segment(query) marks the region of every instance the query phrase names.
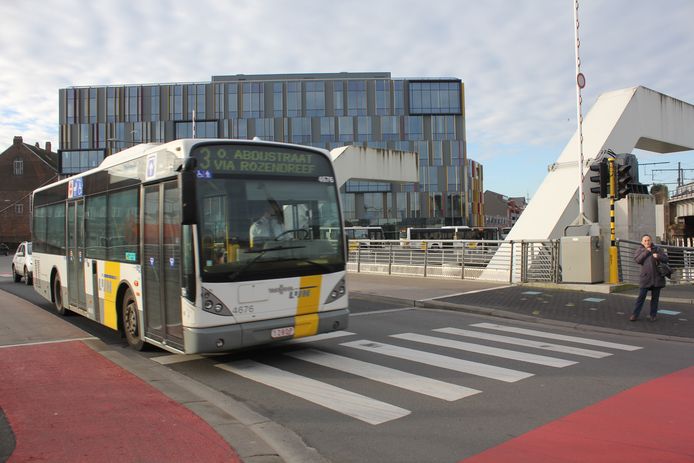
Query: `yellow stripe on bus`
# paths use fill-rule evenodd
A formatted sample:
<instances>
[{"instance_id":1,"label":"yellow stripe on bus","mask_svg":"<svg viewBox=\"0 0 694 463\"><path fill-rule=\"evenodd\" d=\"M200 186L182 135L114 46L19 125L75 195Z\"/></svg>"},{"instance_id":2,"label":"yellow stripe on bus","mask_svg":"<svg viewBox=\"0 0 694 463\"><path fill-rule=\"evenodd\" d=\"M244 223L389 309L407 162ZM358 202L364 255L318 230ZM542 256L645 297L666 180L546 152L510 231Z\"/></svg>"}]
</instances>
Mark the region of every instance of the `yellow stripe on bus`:
<instances>
[{"instance_id":1,"label":"yellow stripe on bus","mask_svg":"<svg viewBox=\"0 0 694 463\"><path fill-rule=\"evenodd\" d=\"M104 311L103 324L117 331L117 317L116 300L118 285L120 278L120 263L106 261L104 267L103 281L104 299Z\"/></svg>"},{"instance_id":2,"label":"yellow stripe on bus","mask_svg":"<svg viewBox=\"0 0 694 463\"><path fill-rule=\"evenodd\" d=\"M317 334L319 321L318 312L320 301L322 274L315 276L300 277L300 287L297 305L297 310L295 320L295 338L310 336Z\"/></svg>"}]
</instances>

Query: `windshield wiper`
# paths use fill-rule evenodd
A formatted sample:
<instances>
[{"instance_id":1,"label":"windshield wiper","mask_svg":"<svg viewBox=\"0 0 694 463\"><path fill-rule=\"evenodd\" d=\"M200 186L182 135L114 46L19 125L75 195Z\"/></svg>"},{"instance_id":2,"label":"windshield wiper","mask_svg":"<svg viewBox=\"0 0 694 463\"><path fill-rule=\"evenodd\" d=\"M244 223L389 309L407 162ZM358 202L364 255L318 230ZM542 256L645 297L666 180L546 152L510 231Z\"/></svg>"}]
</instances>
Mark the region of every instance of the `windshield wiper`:
<instances>
[{"instance_id":1,"label":"windshield wiper","mask_svg":"<svg viewBox=\"0 0 694 463\"><path fill-rule=\"evenodd\" d=\"M232 281L236 279L248 269L252 265L262 257L266 252L273 251L294 249L305 248L305 245L298 245L294 246L278 246L255 250L249 250L245 253L258 253L258 255L246 263L239 269L229 275L229 281Z\"/></svg>"},{"instance_id":2,"label":"windshield wiper","mask_svg":"<svg viewBox=\"0 0 694 463\"><path fill-rule=\"evenodd\" d=\"M315 261L307 258L299 258L293 257L295 258L288 258L279 260L282 261L294 261L305 262L311 264L320 268L329 273L333 273L333 268L330 266L326 264L318 262Z\"/></svg>"}]
</instances>

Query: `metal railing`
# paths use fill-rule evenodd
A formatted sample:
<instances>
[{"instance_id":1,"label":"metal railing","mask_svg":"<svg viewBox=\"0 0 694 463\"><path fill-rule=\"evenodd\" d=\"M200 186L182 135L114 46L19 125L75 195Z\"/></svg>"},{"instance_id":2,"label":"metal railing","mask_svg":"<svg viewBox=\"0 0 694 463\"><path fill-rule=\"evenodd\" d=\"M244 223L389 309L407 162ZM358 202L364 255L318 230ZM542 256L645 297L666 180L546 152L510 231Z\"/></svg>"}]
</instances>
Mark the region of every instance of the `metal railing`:
<instances>
[{"instance_id":1,"label":"metal railing","mask_svg":"<svg viewBox=\"0 0 694 463\"><path fill-rule=\"evenodd\" d=\"M349 240L348 270L355 272L410 276L489 280L513 283L537 281L548 282L559 282L559 240L515 241L483 240Z\"/></svg>"},{"instance_id":2,"label":"metal railing","mask_svg":"<svg viewBox=\"0 0 694 463\"><path fill-rule=\"evenodd\" d=\"M668 256L668 263L673 272L670 282L675 283L690 283L694 282L694 248L683 247L659 244L658 246L664 249ZM618 256L618 265L620 282L638 284L641 267L634 260L634 255L640 244L639 242L624 240L617 240Z\"/></svg>"}]
</instances>

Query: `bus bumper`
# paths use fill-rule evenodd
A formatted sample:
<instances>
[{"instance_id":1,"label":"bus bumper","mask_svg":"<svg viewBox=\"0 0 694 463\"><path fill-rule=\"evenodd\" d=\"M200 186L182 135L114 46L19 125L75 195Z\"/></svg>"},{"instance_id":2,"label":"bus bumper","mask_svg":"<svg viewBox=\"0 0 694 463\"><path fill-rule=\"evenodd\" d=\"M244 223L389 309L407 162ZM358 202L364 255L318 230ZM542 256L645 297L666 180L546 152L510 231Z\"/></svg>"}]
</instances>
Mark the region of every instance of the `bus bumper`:
<instances>
[{"instance_id":1,"label":"bus bumper","mask_svg":"<svg viewBox=\"0 0 694 463\"><path fill-rule=\"evenodd\" d=\"M185 354L223 352L246 347L290 339L294 337L293 335L277 338L272 337L272 331L279 328L293 327L296 321L296 316L283 318L216 327L200 328L183 328ZM326 312L319 312L318 330L316 334L347 329L349 316L349 310L345 308Z\"/></svg>"}]
</instances>

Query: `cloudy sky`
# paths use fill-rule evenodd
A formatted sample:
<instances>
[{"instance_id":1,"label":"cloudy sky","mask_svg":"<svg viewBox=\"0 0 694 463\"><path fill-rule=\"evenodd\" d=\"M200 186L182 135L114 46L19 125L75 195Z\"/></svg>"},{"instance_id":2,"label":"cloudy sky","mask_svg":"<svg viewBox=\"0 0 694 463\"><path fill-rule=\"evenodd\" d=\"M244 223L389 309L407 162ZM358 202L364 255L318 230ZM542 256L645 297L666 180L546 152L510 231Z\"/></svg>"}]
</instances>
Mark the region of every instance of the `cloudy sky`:
<instances>
[{"instance_id":1,"label":"cloudy sky","mask_svg":"<svg viewBox=\"0 0 694 463\"><path fill-rule=\"evenodd\" d=\"M389 71L393 77L459 77L465 82L468 155L485 165L485 188L513 196L532 195L545 176L547 165L553 163L576 129L576 111L573 0L340 0L197 0L193 2L158 0L127 0L95 2L91 0L0 0L0 130L0 152L10 145L14 135L22 135L27 143L50 141L58 147L58 89L70 86L144 83L209 81L212 75L236 74ZM583 95L585 115L601 93L641 85L694 104L694 0L579 0L582 70L588 80ZM650 172L653 168L675 168L680 160L683 168L694 168L694 151L655 159L648 153L638 152L640 162L672 161L668 164L647 167L646 178L664 182L673 181L674 173ZM684 174L694 179L694 170Z\"/></svg>"}]
</instances>

